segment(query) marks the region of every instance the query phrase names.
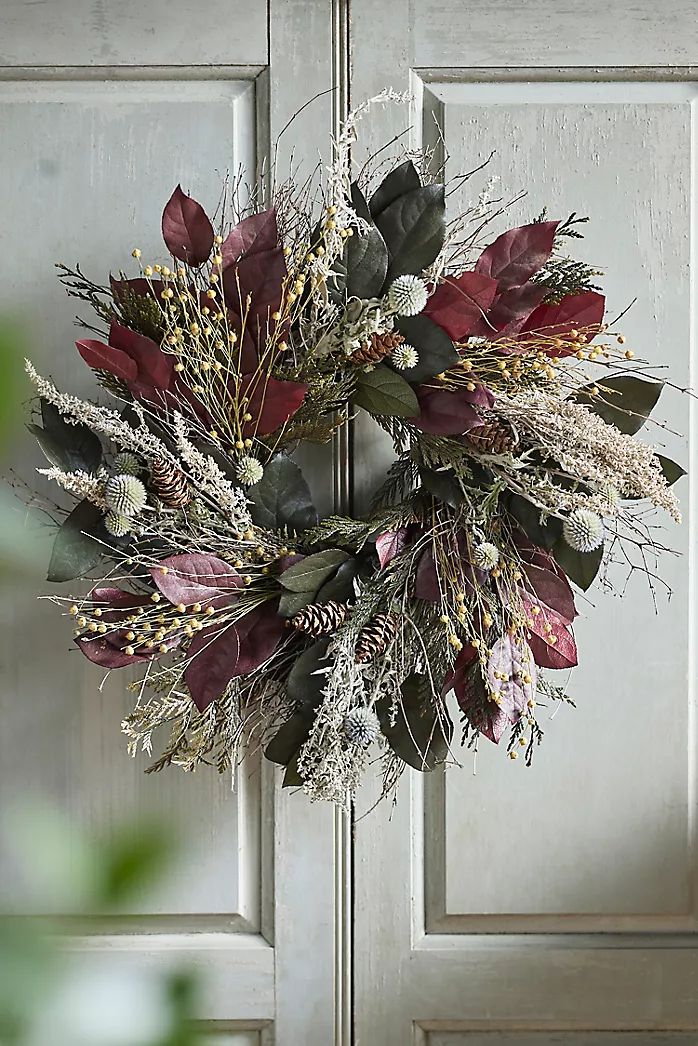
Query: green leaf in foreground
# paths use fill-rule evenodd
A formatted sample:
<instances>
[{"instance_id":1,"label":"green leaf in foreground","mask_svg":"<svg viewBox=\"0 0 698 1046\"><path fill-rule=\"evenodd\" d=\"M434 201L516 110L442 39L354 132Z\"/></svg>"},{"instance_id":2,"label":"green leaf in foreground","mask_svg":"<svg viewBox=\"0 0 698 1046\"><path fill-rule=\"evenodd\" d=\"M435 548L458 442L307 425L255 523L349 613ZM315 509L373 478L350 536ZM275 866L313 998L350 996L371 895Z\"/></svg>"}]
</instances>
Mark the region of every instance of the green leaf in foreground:
<instances>
[{"instance_id":1,"label":"green leaf in foreground","mask_svg":"<svg viewBox=\"0 0 698 1046\"><path fill-rule=\"evenodd\" d=\"M383 365L379 365L370 371L362 371L358 379L353 401L371 414L384 416L413 417L419 415L419 405L414 391L404 378Z\"/></svg>"},{"instance_id":2,"label":"green leaf in foreground","mask_svg":"<svg viewBox=\"0 0 698 1046\"><path fill-rule=\"evenodd\" d=\"M47 579L53 582L62 582L85 576L93 568L97 565L106 552L106 547L96 539L108 540L108 536L103 528L102 513L97 507L86 499L78 504L64 521L57 533L53 547Z\"/></svg>"}]
</instances>

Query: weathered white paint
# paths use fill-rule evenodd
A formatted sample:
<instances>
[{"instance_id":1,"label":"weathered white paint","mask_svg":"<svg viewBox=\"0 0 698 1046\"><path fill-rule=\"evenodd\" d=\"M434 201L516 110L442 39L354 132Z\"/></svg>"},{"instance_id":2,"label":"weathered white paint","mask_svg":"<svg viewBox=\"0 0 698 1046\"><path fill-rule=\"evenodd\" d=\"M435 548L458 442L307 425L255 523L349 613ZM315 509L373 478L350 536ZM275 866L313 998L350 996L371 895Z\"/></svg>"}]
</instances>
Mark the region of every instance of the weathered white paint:
<instances>
[{"instance_id":1,"label":"weathered white paint","mask_svg":"<svg viewBox=\"0 0 698 1046\"><path fill-rule=\"evenodd\" d=\"M579 708L556 712L531 771L483 743L474 775L472 754L456 751L464 768L405 780L394 811L379 809L357 823L356 892L357 1004L357 1045L373 1043L380 1028L384 1045L486 1046L491 1042L534 1046L690 1042L698 1029L698 950L695 946L696 903L693 524L686 481L680 492L688 519L678 531L669 525L667 540L684 558L663 560L662 570L674 591L670 604L660 594L656 616L645 585L635 577L624 602L594 591L577 629L582 661L571 688ZM381 63L360 42L375 29L375 11L366 0L353 0L353 91L356 98L381 90L387 67L398 71L392 86L413 89L414 144L436 144L435 119L444 131L448 175L468 171L497 149L488 170L466 185L465 199L476 199L490 173L500 176L503 196L529 192L497 229L534 218L546 204L552 217L575 211L592 217L575 252L609 271L604 283L612 315L639 297L622 326L633 349L670 368L674 381L688 385L694 367L691 305L695 87L675 67L697 61L698 43L691 4L674 5L671 11L643 2L577 7L548 2L404 3L394 0L384 5ZM361 500L392 456L386 441L361 419L356 433ZM659 413L686 438L646 431L686 462L693 410L689 399L667 391ZM359 147L360 156L406 126L405 114L390 108L377 113Z\"/></svg>"}]
</instances>

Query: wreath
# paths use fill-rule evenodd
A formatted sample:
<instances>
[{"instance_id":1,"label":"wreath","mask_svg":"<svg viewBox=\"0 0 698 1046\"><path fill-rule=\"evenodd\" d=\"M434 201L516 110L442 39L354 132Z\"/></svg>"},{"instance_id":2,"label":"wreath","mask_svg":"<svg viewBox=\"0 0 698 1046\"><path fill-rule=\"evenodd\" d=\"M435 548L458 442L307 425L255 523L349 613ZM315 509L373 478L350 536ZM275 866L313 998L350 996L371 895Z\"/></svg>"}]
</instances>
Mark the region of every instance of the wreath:
<instances>
[{"instance_id":1,"label":"wreath","mask_svg":"<svg viewBox=\"0 0 698 1046\"><path fill-rule=\"evenodd\" d=\"M146 263L134 248L139 275L112 277L107 288L94 283L78 268L58 267L69 292L92 306L99 320L76 345L103 390L102 403L64 393L27 363L41 415L30 427L50 463L39 471L69 494L73 506L44 505L58 526L48 576L52 582L89 578L86 595L54 598L72 620L75 643L86 658L105 669L135 668L135 706L123 723L130 753L151 753L159 727L170 728L149 770L209 764L228 772L250 746L285 768L284 783L343 805L352 798L367 765L377 761L388 793L406 765L425 772L448 759L456 721L467 745L486 739L529 761L542 736L536 710L568 696L553 674L576 666L575 599L620 548L627 562L661 552L647 511L659 508L680 519L671 484L685 473L635 436L657 402L663 384L637 369L623 335L605 320L597 270L567 256L585 218L550 220L544 215L492 238L488 231L505 210L486 187L477 203L456 212L453 202L464 180L447 187L430 173L433 157L412 154L388 169L376 158L352 181L349 153L364 106L344 124L321 195L287 181L239 206L235 195L214 221L178 185L161 215L168 263ZM301 443L329 443L357 410L365 410L393 441L396 457L367 514L318 517L306 481L292 454Z\"/></svg>"}]
</instances>

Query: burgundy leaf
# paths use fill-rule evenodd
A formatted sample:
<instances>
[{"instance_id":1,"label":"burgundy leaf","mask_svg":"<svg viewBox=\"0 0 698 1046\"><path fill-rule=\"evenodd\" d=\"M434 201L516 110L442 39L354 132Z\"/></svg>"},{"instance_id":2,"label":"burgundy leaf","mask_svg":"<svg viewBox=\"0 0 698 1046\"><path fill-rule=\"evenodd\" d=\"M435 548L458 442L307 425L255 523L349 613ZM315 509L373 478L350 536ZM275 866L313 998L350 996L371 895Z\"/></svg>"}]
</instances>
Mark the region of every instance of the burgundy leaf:
<instances>
[{"instance_id":1,"label":"burgundy leaf","mask_svg":"<svg viewBox=\"0 0 698 1046\"><path fill-rule=\"evenodd\" d=\"M101 619L106 622L122 621L130 612L150 603L150 597L146 595L140 595L115 587L102 586L92 589L89 595L89 599L100 606L102 610Z\"/></svg>"},{"instance_id":2,"label":"burgundy leaf","mask_svg":"<svg viewBox=\"0 0 698 1046\"><path fill-rule=\"evenodd\" d=\"M76 643L80 650L90 661L104 668L111 669L116 669L151 659L151 654L145 655L137 654L129 655L111 643L105 638L100 636L95 639L83 637L76 639Z\"/></svg>"},{"instance_id":3,"label":"burgundy leaf","mask_svg":"<svg viewBox=\"0 0 698 1046\"><path fill-rule=\"evenodd\" d=\"M229 604L237 589L242 586L242 581L233 567L224 560L210 554L186 553L161 560L158 565L149 569L158 590L175 606L181 603L188 607L197 602L207 606L219 607ZM163 574L163 567L167 572Z\"/></svg>"},{"instance_id":4,"label":"burgundy leaf","mask_svg":"<svg viewBox=\"0 0 698 1046\"><path fill-rule=\"evenodd\" d=\"M497 281L488 276L475 272L465 272L457 277L447 277L429 298L423 314L428 316L455 341L461 341L468 337L474 329L482 320L483 316L491 306L497 290Z\"/></svg>"},{"instance_id":5,"label":"burgundy leaf","mask_svg":"<svg viewBox=\"0 0 698 1046\"><path fill-rule=\"evenodd\" d=\"M169 250L174 257L193 266L199 266L208 259L214 240L214 230L207 216L199 203L185 194L178 184L164 209L162 217L162 232L164 240Z\"/></svg>"},{"instance_id":6,"label":"burgundy leaf","mask_svg":"<svg viewBox=\"0 0 698 1046\"><path fill-rule=\"evenodd\" d=\"M528 318L523 328L522 334L532 332L542 336L563 338L568 337L571 331L577 329L587 343L596 335L603 320L605 305L605 296L591 290L582 293L567 296L557 303L539 306ZM568 356L577 350L572 346L561 348L551 348L546 352L552 356Z\"/></svg>"},{"instance_id":7,"label":"burgundy leaf","mask_svg":"<svg viewBox=\"0 0 698 1046\"><path fill-rule=\"evenodd\" d=\"M109 336L109 345L127 354L136 363L138 383L161 390L169 388L173 375L173 357L166 355L154 341L112 320Z\"/></svg>"},{"instance_id":8,"label":"burgundy leaf","mask_svg":"<svg viewBox=\"0 0 698 1046\"><path fill-rule=\"evenodd\" d=\"M134 382L137 378L137 366L134 360L124 352L101 342L90 339L76 340L76 346L81 357L92 369L106 371L126 383Z\"/></svg>"},{"instance_id":9,"label":"burgundy leaf","mask_svg":"<svg viewBox=\"0 0 698 1046\"><path fill-rule=\"evenodd\" d=\"M278 604L266 603L246 615L235 625L240 638L240 653L235 675L247 675L270 658L286 633L286 621L276 613Z\"/></svg>"},{"instance_id":10,"label":"burgundy leaf","mask_svg":"<svg viewBox=\"0 0 698 1046\"><path fill-rule=\"evenodd\" d=\"M549 257L552 250L555 234L559 221L539 222L509 230L501 235L488 247L482 253L475 267L477 272L498 280L501 290L522 286L537 272L541 269Z\"/></svg>"},{"instance_id":11,"label":"burgundy leaf","mask_svg":"<svg viewBox=\"0 0 698 1046\"><path fill-rule=\"evenodd\" d=\"M488 314L485 322L489 325L489 335L483 331L482 337L492 337L494 331L500 336L510 336L518 333L535 308L540 304L547 292L547 288L530 283L516 288L512 288L503 292L496 298L492 308Z\"/></svg>"},{"instance_id":12,"label":"burgundy leaf","mask_svg":"<svg viewBox=\"0 0 698 1046\"><path fill-rule=\"evenodd\" d=\"M576 644L565 620L551 608L537 606L524 598L524 605L528 616L527 625L530 631L529 641L536 663L541 667L556 669L571 668L578 664Z\"/></svg>"},{"instance_id":13,"label":"burgundy leaf","mask_svg":"<svg viewBox=\"0 0 698 1046\"><path fill-rule=\"evenodd\" d=\"M462 434L482 424L482 418L475 405L492 406L495 398L481 385L472 394L465 389L451 391L422 385L415 389L420 408L420 414L414 419L410 419L415 426L426 433L440 435L455 435Z\"/></svg>"},{"instance_id":14,"label":"burgundy leaf","mask_svg":"<svg viewBox=\"0 0 698 1046\"><path fill-rule=\"evenodd\" d=\"M536 667L532 651L526 642L517 643L510 634L506 633L495 642L487 666L487 676L491 692L497 696L497 704L502 712L506 713L511 723L517 723L529 700L534 701L536 692Z\"/></svg>"},{"instance_id":15,"label":"burgundy leaf","mask_svg":"<svg viewBox=\"0 0 698 1046\"><path fill-rule=\"evenodd\" d=\"M526 579L526 586L536 598L538 602L555 611L566 623L571 623L576 615L573 592L566 578L553 571L529 564L523 564L523 568Z\"/></svg>"},{"instance_id":16,"label":"burgundy leaf","mask_svg":"<svg viewBox=\"0 0 698 1046\"><path fill-rule=\"evenodd\" d=\"M416 573L414 592L416 598L431 602L438 602L442 598L435 563L433 548L430 544L425 550L420 557Z\"/></svg>"},{"instance_id":17,"label":"burgundy leaf","mask_svg":"<svg viewBox=\"0 0 698 1046\"><path fill-rule=\"evenodd\" d=\"M260 213L251 215L240 222L233 228L221 246L220 251L223 258L223 267L227 268L243 255L255 254L275 248L278 244L278 232L275 208L271 208Z\"/></svg>"},{"instance_id":18,"label":"burgundy leaf","mask_svg":"<svg viewBox=\"0 0 698 1046\"><path fill-rule=\"evenodd\" d=\"M240 316L245 315L248 309L247 298L251 297L249 307L265 329L270 314L280 307L283 283L287 273L284 255L281 246L268 250L243 256L237 264L228 267L223 274L223 284L226 303Z\"/></svg>"},{"instance_id":19,"label":"burgundy leaf","mask_svg":"<svg viewBox=\"0 0 698 1046\"><path fill-rule=\"evenodd\" d=\"M408 533L408 527L400 527L399 529L386 531L378 535L375 539L375 544L381 569L383 569L397 556L401 553L406 544Z\"/></svg>"},{"instance_id":20,"label":"burgundy leaf","mask_svg":"<svg viewBox=\"0 0 698 1046\"><path fill-rule=\"evenodd\" d=\"M466 714L470 709L473 703L471 699L470 688L471 675L470 670L477 659L477 650L470 643L466 643L458 654L453 668L445 677L442 689L442 696L445 696L451 689L455 692L459 705Z\"/></svg>"},{"instance_id":21,"label":"burgundy leaf","mask_svg":"<svg viewBox=\"0 0 698 1046\"><path fill-rule=\"evenodd\" d=\"M252 415L252 420L244 423L242 430L243 438L268 435L286 422L301 406L307 390L307 385L290 381L282 381L259 372L243 375L240 387L240 400L246 412Z\"/></svg>"}]
</instances>

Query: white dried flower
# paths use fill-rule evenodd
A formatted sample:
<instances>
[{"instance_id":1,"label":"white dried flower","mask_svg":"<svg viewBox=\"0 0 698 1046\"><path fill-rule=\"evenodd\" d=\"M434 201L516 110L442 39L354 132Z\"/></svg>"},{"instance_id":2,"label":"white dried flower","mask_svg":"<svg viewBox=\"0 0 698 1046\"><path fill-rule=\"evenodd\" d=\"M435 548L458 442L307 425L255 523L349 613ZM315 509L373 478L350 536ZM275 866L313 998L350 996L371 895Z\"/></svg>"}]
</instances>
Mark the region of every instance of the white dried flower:
<instances>
[{"instance_id":1,"label":"white dried flower","mask_svg":"<svg viewBox=\"0 0 698 1046\"><path fill-rule=\"evenodd\" d=\"M399 276L391 283L386 296L389 310L398 315L407 316L413 316L421 313L427 303L428 293L426 284L419 276L407 274Z\"/></svg>"},{"instance_id":2,"label":"white dried flower","mask_svg":"<svg viewBox=\"0 0 698 1046\"><path fill-rule=\"evenodd\" d=\"M343 728L346 739L352 744L364 749L369 747L377 738L380 733L380 724L374 711L364 706L359 706L350 710L344 719Z\"/></svg>"},{"instance_id":3,"label":"white dried flower","mask_svg":"<svg viewBox=\"0 0 698 1046\"><path fill-rule=\"evenodd\" d=\"M621 495L617 488L608 485L601 493L607 515L615 515L621 507L622 501Z\"/></svg>"},{"instance_id":4,"label":"white dried flower","mask_svg":"<svg viewBox=\"0 0 698 1046\"><path fill-rule=\"evenodd\" d=\"M396 369L401 370L408 370L414 368L419 361L419 354L416 348L409 344L403 343L398 346L391 354L391 360Z\"/></svg>"},{"instance_id":5,"label":"white dried flower","mask_svg":"<svg viewBox=\"0 0 698 1046\"><path fill-rule=\"evenodd\" d=\"M87 499L101 509L106 509L107 505L104 494L104 490L106 473L101 470L95 475L81 470L70 472L63 471L58 466L44 469L37 469L37 473L44 476L53 481L69 493L80 499Z\"/></svg>"},{"instance_id":6,"label":"white dried flower","mask_svg":"<svg viewBox=\"0 0 698 1046\"><path fill-rule=\"evenodd\" d=\"M586 553L593 551L602 544L604 532L602 519L599 515L587 509L579 508L572 511L563 523L563 536L569 546L579 552Z\"/></svg>"},{"instance_id":7,"label":"white dried flower","mask_svg":"<svg viewBox=\"0 0 698 1046\"><path fill-rule=\"evenodd\" d=\"M124 536L129 533L132 527L132 521L126 516L118 514L112 511L107 514L104 519L104 526L108 533L115 537L119 538Z\"/></svg>"},{"instance_id":8,"label":"white dried flower","mask_svg":"<svg viewBox=\"0 0 698 1046\"><path fill-rule=\"evenodd\" d=\"M144 471L144 467L138 456L129 451L123 451L116 455L114 462L114 469L116 473L138 476Z\"/></svg>"},{"instance_id":9,"label":"white dried flower","mask_svg":"<svg viewBox=\"0 0 698 1046\"><path fill-rule=\"evenodd\" d=\"M475 566L485 571L489 571L496 567L499 561L500 555L499 551L495 545L490 542L485 541L476 546L473 553L473 561Z\"/></svg>"},{"instance_id":10,"label":"white dried flower","mask_svg":"<svg viewBox=\"0 0 698 1046\"><path fill-rule=\"evenodd\" d=\"M264 469L258 460L251 456L245 456L239 460L236 470L236 477L243 486L251 486L259 482L262 478L264 473Z\"/></svg>"},{"instance_id":11,"label":"white dried flower","mask_svg":"<svg viewBox=\"0 0 698 1046\"><path fill-rule=\"evenodd\" d=\"M112 512L118 515L131 517L139 514L145 506L147 501L147 492L143 483L136 477L126 474L119 474L110 478L106 483L105 492L105 498L108 506Z\"/></svg>"}]
</instances>

